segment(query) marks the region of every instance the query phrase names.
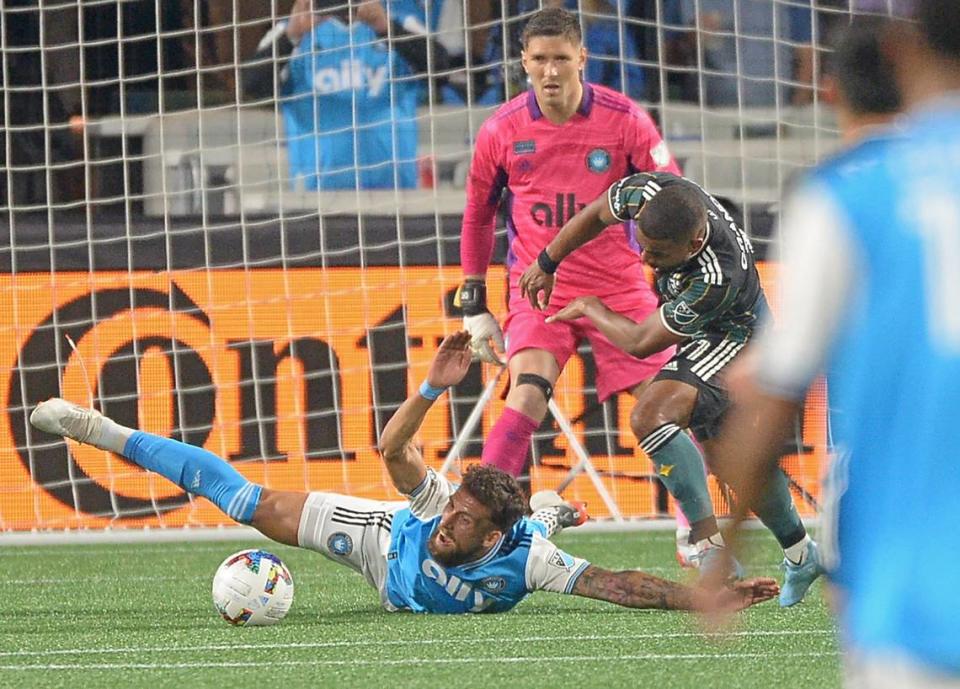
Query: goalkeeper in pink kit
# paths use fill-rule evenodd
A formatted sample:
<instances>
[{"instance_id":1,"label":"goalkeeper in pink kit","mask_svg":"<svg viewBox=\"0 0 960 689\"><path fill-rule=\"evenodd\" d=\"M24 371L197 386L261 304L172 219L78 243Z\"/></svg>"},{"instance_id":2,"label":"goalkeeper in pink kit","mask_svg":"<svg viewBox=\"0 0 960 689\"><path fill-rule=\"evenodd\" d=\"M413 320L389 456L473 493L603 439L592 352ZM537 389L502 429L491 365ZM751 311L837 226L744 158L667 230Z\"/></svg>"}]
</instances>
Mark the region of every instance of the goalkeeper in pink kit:
<instances>
[{"instance_id":1,"label":"goalkeeper in pink kit","mask_svg":"<svg viewBox=\"0 0 960 689\"><path fill-rule=\"evenodd\" d=\"M506 353L511 383L504 412L487 435L482 460L516 476L524 472L532 436L545 416L555 382L581 339L590 341L597 366L597 394L601 401L622 390L636 394L673 354L672 348L640 361L617 348L588 321L545 323L545 319L581 294L599 295L610 307L640 322L657 308L657 299L643 275L634 234L627 223L608 228L597 240L569 255L546 312L535 310L519 293L519 280L525 267L536 260L550 261L542 250L574 214L606 191L613 182L634 171L680 172L649 115L621 93L580 81L586 57L577 16L560 9L545 9L532 16L522 33L522 63L533 88L503 105L479 130L469 175L461 241L461 263L465 278L458 295L475 357L490 363L502 364L500 355ZM509 306L503 332L486 304L485 275L493 254L495 215L499 206L506 210L508 236Z\"/></svg>"}]
</instances>

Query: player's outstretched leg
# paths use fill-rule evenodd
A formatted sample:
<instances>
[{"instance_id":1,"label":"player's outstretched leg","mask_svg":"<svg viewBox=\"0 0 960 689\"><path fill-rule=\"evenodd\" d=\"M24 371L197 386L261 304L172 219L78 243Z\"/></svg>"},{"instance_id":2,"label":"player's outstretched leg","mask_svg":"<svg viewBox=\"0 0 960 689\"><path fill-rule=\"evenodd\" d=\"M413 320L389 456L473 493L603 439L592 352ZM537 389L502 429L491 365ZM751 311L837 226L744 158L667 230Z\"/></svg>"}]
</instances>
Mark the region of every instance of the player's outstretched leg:
<instances>
[{"instance_id":1,"label":"player's outstretched leg","mask_svg":"<svg viewBox=\"0 0 960 689\"><path fill-rule=\"evenodd\" d=\"M812 584L824 571L817 544L808 535L791 497L786 478L782 471L776 471L774 477L768 484L758 504L753 506L753 510L760 520L769 528L784 550L784 580L779 599L780 607L789 607L801 601Z\"/></svg>"},{"instance_id":2,"label":"player's outstretched leg","mask_svg":"<svg viewBox=\"0 0 960 689\"><path fill-rule=\"evenodd\" d=\"M71 439L122 455L144 468L160 474L188 492L207 498L235 521L245 524L250 524L261 497L262 487L247 480L227 462L205 449L122 426L95 410L78 406L59 398L53 398L38 405L30 416L30 423L42 431Z\"/></svg>"}]
</instances>

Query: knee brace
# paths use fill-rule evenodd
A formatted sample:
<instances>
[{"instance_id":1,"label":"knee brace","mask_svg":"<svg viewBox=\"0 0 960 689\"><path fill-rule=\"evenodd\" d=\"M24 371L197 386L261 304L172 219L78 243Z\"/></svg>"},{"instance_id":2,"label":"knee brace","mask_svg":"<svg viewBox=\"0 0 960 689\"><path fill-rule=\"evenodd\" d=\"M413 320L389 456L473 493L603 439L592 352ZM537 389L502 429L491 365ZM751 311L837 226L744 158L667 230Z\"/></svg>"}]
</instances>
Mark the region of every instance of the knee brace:
<instances>
[{"instance_id":1,"label":"knee brace","mask_svg":"<svg viewBox=\"0 0 960 689\"><path fill-rule=\"evenodd\" d=\"M528 384L537 387L543 394L547 402L552 397L553 387L549 381L542 377L536 374L526 373L522 373L517 376L516 385L518 386Z\"/></svg>"}]
</instances>

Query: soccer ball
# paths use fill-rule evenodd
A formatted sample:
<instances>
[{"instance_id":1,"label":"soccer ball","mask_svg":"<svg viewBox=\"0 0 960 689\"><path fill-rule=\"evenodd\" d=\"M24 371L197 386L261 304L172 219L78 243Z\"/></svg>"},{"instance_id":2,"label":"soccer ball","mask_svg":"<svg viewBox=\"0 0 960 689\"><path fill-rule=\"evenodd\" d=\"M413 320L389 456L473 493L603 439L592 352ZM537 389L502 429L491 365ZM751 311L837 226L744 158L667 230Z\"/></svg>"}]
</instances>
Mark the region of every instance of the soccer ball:
<instances>
[{"instance_id":1,"label":"soccer ball","mask_svg":"<svg viewBox=\"0 0 960 689\"><path fill-rule=\"evenodd\" d=\"M231 624L239 626L262 626L275 624L284 618L292 605L294 592L294 583L289 571L277 556L263 550L251 549L238 552L226 558L217 570L213 580L212 591L213 603L220 615Z\"/></svg>"}]
</instances>

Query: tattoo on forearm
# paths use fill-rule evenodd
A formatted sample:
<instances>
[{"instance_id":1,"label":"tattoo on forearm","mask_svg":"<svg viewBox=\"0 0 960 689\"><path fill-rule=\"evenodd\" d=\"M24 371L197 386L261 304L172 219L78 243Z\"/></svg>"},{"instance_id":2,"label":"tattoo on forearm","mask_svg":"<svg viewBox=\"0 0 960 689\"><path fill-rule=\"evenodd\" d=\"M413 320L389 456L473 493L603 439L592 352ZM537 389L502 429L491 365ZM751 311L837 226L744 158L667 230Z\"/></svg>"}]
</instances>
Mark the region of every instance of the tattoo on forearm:
<instances>
[{"instance_id":1,"label":"tattoo on forearm","mask_svg":"<svg viewBox=\"0 0 960 689\"><path fill-rule=\"evenodd\" d=\"M628 571L614 572L590 565L578 579L573 589L574 594L606 601L629 607L665 609L681 609L688 610L693 608L692 590L686 586L637 571Z\"/></svg>"}]
</instances>

